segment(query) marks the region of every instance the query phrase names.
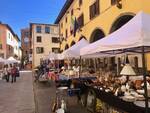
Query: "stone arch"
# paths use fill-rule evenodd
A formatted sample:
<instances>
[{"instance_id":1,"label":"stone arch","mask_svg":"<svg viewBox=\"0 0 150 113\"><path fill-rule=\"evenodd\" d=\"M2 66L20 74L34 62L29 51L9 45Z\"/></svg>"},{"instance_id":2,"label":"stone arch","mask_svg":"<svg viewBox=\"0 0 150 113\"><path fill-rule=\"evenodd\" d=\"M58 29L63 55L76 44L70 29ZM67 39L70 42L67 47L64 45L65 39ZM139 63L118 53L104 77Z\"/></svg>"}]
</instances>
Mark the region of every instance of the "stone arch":
<instances>
[{"instance_id":1,"label":"stone arch","mask_svg":"<svg viewBox=\"0 0 150 113\"><path fill-rule=\"evenodd\" d=\"M75 41L72 41L70 45L70 47L74 45L75 43Z\"/></svg>"},{"instance_id":2,"label":"stone arch","mask_svg":"<svg viewBox=\"0 0 150 113\"><path fill-rule=\"evenodd\" d=\"M135 16L135 14L133 13L124 13L120 15L119 15L112 25L112 26L109 33L111 34L113 32L117 30L125 24Z\"/></svg>"},{"instance_id":3,"label":"stone arch","mask_svg":"<svg viewBox=\"0 0 150 113\"><path fill-rule=\"evenodd\" d=\"M65 50L66 50L70 47L69 46L67 43L65 46Z\"/></svg>"},{"instance_id":4,"label":"stone arch","mask_svg":"<svg viewBox=\"0 0 150 113\"><path fill-rule=\"evenodd\" d=\"M90 39L90 43L92 43L98 40L103 38L104 36L105 38L105 35L103 31L104 30L102 30L98 28L96 28L92 33Z\"/></svg>"}]
</instances>

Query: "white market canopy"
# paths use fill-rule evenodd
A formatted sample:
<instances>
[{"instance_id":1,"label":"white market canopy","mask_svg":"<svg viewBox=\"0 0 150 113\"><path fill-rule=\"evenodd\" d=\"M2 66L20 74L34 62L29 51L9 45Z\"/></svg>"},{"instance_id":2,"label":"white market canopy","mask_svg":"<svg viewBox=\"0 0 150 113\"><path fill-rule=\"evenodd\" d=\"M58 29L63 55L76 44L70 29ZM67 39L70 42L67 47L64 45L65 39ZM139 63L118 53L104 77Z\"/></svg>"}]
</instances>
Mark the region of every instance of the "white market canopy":
<instances>
[{"instance_id":1,"label":"white market canopy","mask_svg":"<svg viewBox=\"0 0 150 113\"><path fill-rule=\"evenodd\" d=\"M61 54L57 53L50 53L48 58L51 60L63 60L64 58L65 57Z\"/></svg>"},{"instance_id":2,"label":"white market canopy","mask_svg":"<svg viewBox=\"0 0 150 113\"><path fill-rule=\"evenodd\" d=\"M0 57L0 63L5 63L6 61L6 60Z\"/></svg>"},{"instance_id":3,"label":"white market canopy","mask_svg":"<svg viewBox=\"0 0 150 113\"><path fill-rule=\"evenodd\" d=\"M86 39L82 38L81 40L71 47L63 52L62 55L66 58L79 58L80 56L80 49L88 45L89 45L89 43Z\"/></svg>"},{"instance_id":4,"label":"white market canopy","mask_svg":"<svg viewBox=\"0 0 150 113\"><path fill-rule=\"evenodd\" d=\"M6 63L18 63L19 61L12 57L9 57L6 61Z\"/></svg>"},{"instance_id":5,"label":"white market canopy","mask_svg":"<svg viewBox=\"0 0 150 113\"><path fill-rule=\"evenodd\" d=\"M80 52L81 56L98 53L102 53L106 51L110 51L132 48L144 46L150 46L150 15L143 12L140 12L127 23L119 29L111 34L102 39L95 42L83 48L82 48Z\"/></svg>"}]
</instances>

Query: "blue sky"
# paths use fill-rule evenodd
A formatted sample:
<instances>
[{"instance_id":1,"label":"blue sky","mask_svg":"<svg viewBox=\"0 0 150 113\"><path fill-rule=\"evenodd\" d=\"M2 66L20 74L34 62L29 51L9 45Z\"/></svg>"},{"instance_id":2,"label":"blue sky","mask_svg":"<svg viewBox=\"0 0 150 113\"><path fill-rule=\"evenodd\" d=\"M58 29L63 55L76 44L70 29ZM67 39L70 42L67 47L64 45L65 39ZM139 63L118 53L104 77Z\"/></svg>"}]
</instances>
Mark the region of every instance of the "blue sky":
<instances>
[{"instance_id":1,"label":"blue sky","mask_svg":"<svg viewBox=\"0 0 150 113\"><path fill-rule=\"evenodd\" d=\"M20 29L24 28L29 27L29 23L33 22L36 23L54 23L55 20L64 4L66 0L0 0L0 21L3 23L9 24L16 34L20 37Z\"/></svg>"}]
</instances>

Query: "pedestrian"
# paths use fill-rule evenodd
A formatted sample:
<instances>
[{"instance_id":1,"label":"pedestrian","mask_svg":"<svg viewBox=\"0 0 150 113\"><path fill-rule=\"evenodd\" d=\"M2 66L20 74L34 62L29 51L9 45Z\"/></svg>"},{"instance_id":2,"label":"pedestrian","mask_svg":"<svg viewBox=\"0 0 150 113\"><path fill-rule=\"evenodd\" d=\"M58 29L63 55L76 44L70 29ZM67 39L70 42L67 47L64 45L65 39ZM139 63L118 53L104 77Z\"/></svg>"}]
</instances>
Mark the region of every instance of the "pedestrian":
<instances>
[{"instance_id":1,"label":"pedestrian","mask_svg":"<svg viewBox=\"0 0 150 113\"><path fill-rule=\"evenodd\" d=\"M3 72L7 83L8 81L9 83L9 74L8 69L8 65L6 65L8 64L4 65L4 69Z\"/></svg>"},{"instance_id":2,"label":"pedestrian","mask_svg":"<svg viewBox=\"0 0 150 113\"><path fill-rule=\"evenodd\" d=\"M16 82L17 69L15 65L14 64L11 70L11 74L12 80L11 82L13 82L11 83Z\"/></svg>"}]
</instances>

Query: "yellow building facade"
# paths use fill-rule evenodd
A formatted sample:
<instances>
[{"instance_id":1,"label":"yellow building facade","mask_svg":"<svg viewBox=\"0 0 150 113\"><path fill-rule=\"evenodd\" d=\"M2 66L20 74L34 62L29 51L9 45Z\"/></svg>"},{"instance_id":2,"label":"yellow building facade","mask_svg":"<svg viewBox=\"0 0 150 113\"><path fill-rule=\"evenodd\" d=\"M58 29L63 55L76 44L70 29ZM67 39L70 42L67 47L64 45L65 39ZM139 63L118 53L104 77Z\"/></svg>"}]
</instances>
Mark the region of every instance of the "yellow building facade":
<instances>
[{"instance_id":1,"label":"yellow building facade","mask_svg":"<svg viewBox=\"0 0 150 113\"><path fill-rule=\"evenodd\" d=\"M85 38L91 43L100 39L106 36L115 31L125 24L126 23L140 11L143 11L150 14L150 9L149 4L150 6L150 0L67 0L61 11L58 16L55 22L55 24L59 24L60 28L60 36L66 39L62 41L61 45L61 49L62 51L70 47L84 37ZM71 35L72 17L75 21L75 17L78 23L79 21L79 27L76 33L76 36L73 35L73 32ZM150 59L148 54L147 56L147 61L148 69L150 69Z\"/></svg>"}]
</instances>

